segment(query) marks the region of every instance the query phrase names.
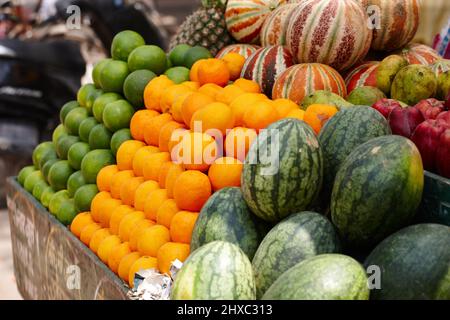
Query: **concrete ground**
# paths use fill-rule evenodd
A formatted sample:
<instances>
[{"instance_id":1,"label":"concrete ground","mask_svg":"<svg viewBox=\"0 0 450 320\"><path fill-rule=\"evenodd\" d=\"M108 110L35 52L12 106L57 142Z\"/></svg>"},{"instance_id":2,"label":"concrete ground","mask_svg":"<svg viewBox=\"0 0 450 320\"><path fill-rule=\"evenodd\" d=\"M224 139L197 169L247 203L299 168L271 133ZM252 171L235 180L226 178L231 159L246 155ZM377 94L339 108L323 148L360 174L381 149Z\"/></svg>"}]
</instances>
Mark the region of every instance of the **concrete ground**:
<instances>
[{"instance_id":1,"label":"concrete ground","mask_svg":"<svg viewBox=\"0 0 450 320\"><path fill-rule=\"evenodd\" d=\"M0 212L0 300L18 300L22 299L22 298L17 289L14 274L13 267L13 263L10 232L10 227L7 210L2 209Z\"/></svg>"}]
</instances>

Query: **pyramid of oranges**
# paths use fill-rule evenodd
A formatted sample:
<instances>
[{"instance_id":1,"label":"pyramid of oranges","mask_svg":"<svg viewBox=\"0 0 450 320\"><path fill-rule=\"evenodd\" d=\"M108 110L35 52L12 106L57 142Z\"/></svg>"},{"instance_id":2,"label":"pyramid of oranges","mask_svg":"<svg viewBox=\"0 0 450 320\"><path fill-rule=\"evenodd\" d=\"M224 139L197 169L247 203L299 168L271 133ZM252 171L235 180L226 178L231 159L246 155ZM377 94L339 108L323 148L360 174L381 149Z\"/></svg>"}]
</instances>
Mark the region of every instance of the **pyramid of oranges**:
<instances>
[{"instance_id":1,"label":"pyramid of oranges","mask_svg":"<svg viewBox=\"0 0 450 320\"><path fill-rule=\"evenodd\" d=\"M145 109L135 113L130 124L132 139L121 144L116 155L116 164L104 167L97 176L98 193L92 201L90 212L79 214L72 223L71 230L78 237L114 272L133 287L135 273L141 269L155 268L164 273L169 273L170 264L176 259L183 261L189 256L191 235L199 212L212 193L225 187L240 186L240 178L244 160L251 144L260 131L272 123L287 117L303 118L303 113L295 103L287 99L271 100L261 92L259 85L255 82L239 78L245 59L238 54L232 53L221 59L204 59L196 62L190 72L190 80L177 85L164 75L152 79L144 89Z\"/></svg>"}]
</instances>

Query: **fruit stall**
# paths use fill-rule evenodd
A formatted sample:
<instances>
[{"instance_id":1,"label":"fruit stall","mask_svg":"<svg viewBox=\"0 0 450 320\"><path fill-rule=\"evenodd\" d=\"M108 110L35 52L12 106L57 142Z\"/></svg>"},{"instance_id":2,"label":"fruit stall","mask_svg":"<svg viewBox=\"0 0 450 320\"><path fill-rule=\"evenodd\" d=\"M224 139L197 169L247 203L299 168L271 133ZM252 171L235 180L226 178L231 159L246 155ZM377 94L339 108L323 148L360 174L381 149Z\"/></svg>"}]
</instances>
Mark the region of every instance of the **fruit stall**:
<instances>
[{"instance_id":1,"label":"fruit stall","mask_svg":"<svg viewBox=\"0 0 450 320\"><path fill-rule=\"evenodd\" d=\"M430 46L412 42L420 21L420 0L203 0L201 7L186 19L167 50L146 43L138 33L126 29L115 36L111 48L111 57L98 62L92 70L92 82L81 86L76 97L61 107L59 126L54 129L52 140L40 143L33 152L32 163L8 181L8 200L16 280L24 299L128 299L155 279L168 281L170 292L146 295L177 300L255 299L286 300L450 299L450 62ZM378 25L370 28L374 5L379 9Z\"/></svg>"}]
</instances>

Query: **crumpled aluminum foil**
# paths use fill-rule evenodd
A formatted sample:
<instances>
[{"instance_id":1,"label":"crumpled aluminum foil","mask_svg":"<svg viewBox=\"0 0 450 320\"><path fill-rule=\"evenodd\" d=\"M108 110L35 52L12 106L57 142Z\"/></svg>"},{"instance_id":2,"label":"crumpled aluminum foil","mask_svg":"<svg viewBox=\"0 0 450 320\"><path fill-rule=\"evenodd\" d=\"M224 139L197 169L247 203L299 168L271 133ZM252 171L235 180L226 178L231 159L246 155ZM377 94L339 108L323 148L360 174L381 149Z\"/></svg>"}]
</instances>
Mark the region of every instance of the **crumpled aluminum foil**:
<instances>
[{"instance_id":1,"label":"crumpled aluminum foil","mask_svg":"<svg viewBox=\"0 0 450 320\"><path fill-rule=\"evenodd\" d=\"M134 284L134 288L128 291L128 297L132 300L170 300L170 296L172 285L178 271L179 271L183 264L180 260L174 260L170 268L170 272L171 276L167 274L162 274L155 269L139 270L135 275Z\"/></svg>"}]
</instances>

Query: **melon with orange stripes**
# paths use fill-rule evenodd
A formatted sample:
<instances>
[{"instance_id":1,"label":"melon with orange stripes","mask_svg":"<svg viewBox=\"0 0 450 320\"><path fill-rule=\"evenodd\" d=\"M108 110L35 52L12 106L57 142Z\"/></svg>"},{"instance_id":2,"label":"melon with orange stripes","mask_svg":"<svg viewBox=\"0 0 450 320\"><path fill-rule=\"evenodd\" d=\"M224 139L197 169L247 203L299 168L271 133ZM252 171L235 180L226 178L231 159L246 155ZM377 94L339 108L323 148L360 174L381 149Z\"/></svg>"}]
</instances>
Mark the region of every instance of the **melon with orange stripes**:
<instances>
[{"instance_id":1,"label":"melon with orange stripes","mask_svg":"<svg viewBox=\"0 0 450 320\"><path fill-rule=\"evenodd\" d=\"M347 93L344 80L338 72L332 68L326 65L315 63L309 64L301 64L292 66L283 72L276 80L273 88L272 97L273 99L286 98L298 103L302 102L304 98L318 90L327 90L346 98Z\"/></svg>"},{"instance_id":2,"label":"melon with orange stripes","mask_svg":"<svg viewBox=\"0 0 450 320\"><path fill-rule=\"evenodd\" d=\"M228 1L225 13L227 28L231 35L238 41L242 43L258 43L259 41L261 28L265 20L270 13L280 5L286 2L286 0L228 0Z\"/></svg>"},{"instance_id":3,"label":"melon with orange stripes","mask_svg":"<svg viewBox=\"0 0 450 320\"><path fill-rule=\"evenodd\" d=\"M366 86L377 87L377 79L376 79L378 67L381 62L375 61L369 61L371 62L366 62L359 65L349 70L350 71L346 74L345 81L347 88L347 92L351 93L350 92L359 87Z\"/></svg>"},{"instance_id":4,"label":"melon with orange stripes","mask_svg":"<svg viewBox=\"0 0 450 320\"><path fill-rule=\"evenodd\" d=\"M286 31L288 23L292 14L297 6L297 3L290 3L279 7L270 14L266 19L262 27L260 35L261 44L264 47L272 45L286 45Z\"/></svg>"},{"instance_id":5,"label":"melon with orange stripes","mask_svg":"<svg viewBox=\"0 0 450 320\"><path fill-rule=\"evenodd\" d=\"M373 32L367 26L368 17L361 4L354 0L304 0L299 2L293 12L288 25L286 33L286 43L288 48L298 63L314 63L314 62L326 64L340 71L348 69L367 55L371 45Z\"/></svg>"},{"instance_id":6,"label":"melon with orange stripes","mask_svg":"<svg viewBox=\"0 0 450 320\"><path fill-rule=\"evenodd\" d=\"M411 64L431 65L442 58L435 50L430 47L426 45L414 43L410 43L396 53L401 55Z\"/></svg>"},{"instance_id":7,"label":"melon with orange stripes","mask_svg":"<svg viewBox=\"0 0 450 320\"><path fill-rule=\"evenodd\" d=\"M239 54L245 58L246 59L259 49L261 48L261 47L257 45L247 44L233 44L228 46L227 46L222 49L217 53L216 58L220 59L222 58L229 53L235 53Z\"/></svg>"}]
</instances>

